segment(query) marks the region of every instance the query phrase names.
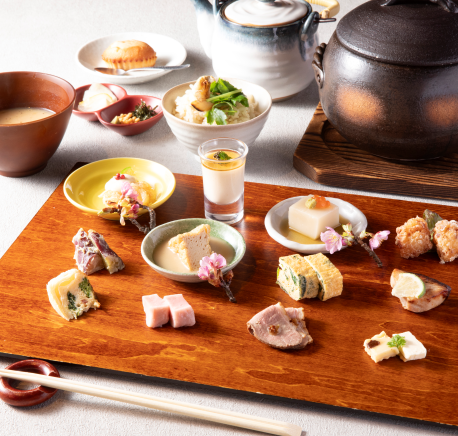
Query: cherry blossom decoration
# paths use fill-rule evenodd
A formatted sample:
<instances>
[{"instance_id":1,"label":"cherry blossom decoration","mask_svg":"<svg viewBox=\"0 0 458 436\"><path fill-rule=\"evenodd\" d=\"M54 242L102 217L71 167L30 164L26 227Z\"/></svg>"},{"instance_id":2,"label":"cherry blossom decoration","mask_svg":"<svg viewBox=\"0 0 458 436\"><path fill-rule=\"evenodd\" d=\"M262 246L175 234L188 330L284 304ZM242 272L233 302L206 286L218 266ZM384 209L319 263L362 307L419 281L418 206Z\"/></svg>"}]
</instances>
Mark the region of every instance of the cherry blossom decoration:
<instances>
[{"instance_id":1,"label":"cherry blossom decoration","mask_svg":"<svg viewBox=\"0 0 458 436\"><path fill-rule=\"evenodd\" d=\"M200 262L200 267L198 273L198 275L201 280L207 280L212 285L216 287L222 287L225 291L231 302L236 303L236 300L229 287L232 279L234 275L232 270L227 273L225 277L223 277L222 270L227 264L226 259L221 255L213 252L210 257L204 256Z\"/></svg>"},{"instance_id":2,"label":"cherry blossom decoration","mask_svg":"<svg viewBox=\"0 0 458 436\"><path fill-rule=\"evenodd\" d=\"M326 249L332 254L346 246L351 246L358 242L369 254L375 261L379 267L382 267L383 265L379 258L375 253L374 250L380 247L383 241L387 240L390 233L390 231L386 230L377 232L375 235L367 232L365 230L361 232L359 236L355 235L352 230L352 225L350 223L342 226L344 231L342 235L338 233L332 228L328 227L326 232L321 233L321 239L325 244ZM370 236L369 246L363 241Z\"/></svg>"}]
</instances>

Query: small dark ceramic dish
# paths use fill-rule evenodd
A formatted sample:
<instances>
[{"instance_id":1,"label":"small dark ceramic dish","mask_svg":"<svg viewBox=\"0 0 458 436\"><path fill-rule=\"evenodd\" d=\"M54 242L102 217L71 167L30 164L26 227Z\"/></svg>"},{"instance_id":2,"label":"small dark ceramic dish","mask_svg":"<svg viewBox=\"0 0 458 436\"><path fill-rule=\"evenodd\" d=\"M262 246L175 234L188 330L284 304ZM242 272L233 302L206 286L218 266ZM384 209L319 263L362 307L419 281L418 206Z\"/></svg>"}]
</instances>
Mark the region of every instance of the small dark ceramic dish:
<instances>
[{"instance_id":1,"label":"small dark ceramic dish","mask_svg":"<svg viewBox=\"0 0 458 436\"><path fill-rule=\"evenodd\" d=\"M5 377L0 377L0 399L9 404L18 407L28 407L43 403L52 397L58 390L42 386L27 390L16 389L10 385L10 380ZM20 371L31 372L53 377L61 377L58 371L54 366L47 362L36 359L29 359L13 363L5 368L5 369Z\"/></svg>"},{"instance_id":2,"label":"small dark ceramic dish","mask_svg":"<svg viewBox=\"0 0 458 436\"><path fill-rule=\"evenodd\" d=\"M107 87L115 94L119 100L97 111L89 112L77 111L78 103L82 100L84 93L91 85L87 85L80 87L76 90L77 96L74 105L73 114L89 121L98 121L107 128L123 136L133 136L145 132L155 125L163 116L161 99L156 97L144 95L128 95L124 88L111 84L102 84ZM155 110L157 115L147 120L132 124L125 125L121 124L110 124L115 116L128 113L135 110L135 106L139 104L142 99L145 103L153 108L157 106Z\"/></svg>"},{"instance_id":3,"label":"small dark ceramic dish","mask_svg":"<svg viewBox=\"0 0 458 436\"><path fill-rule=\"evenodd\" d=\"M79 111L78 107L81 101L83 101L84 92L88 90L92 86L89 84L80 87L76 89L76 96L72 112L75 115L84 119L88 121L96 121L98 120L97 116L95 112L91 112ZM126 90L120 86L112 84L102 83L102 85L106 87L117 97L118 101L125 97L127 94ZM117 102L111 103L113 104Z\"/></svg>"},{"instance_id":4,"label":"small dark ceramic dish","mask_svg":"<svg viewBox=\"0 0 458 436\"><path fill-rule=\"evenodd\" d=\"M0 175L11 177L22 177L34 174L44 169L48 161L53 155L59 146L67 128L75 98L75 91L72 85L66 81L58 77L44 73L30 72L5 72L0 74L0 110L25 107L32 107L49 109L55 113L43 119L19 124L0 124Z\"/></svg>"}]
</instances>

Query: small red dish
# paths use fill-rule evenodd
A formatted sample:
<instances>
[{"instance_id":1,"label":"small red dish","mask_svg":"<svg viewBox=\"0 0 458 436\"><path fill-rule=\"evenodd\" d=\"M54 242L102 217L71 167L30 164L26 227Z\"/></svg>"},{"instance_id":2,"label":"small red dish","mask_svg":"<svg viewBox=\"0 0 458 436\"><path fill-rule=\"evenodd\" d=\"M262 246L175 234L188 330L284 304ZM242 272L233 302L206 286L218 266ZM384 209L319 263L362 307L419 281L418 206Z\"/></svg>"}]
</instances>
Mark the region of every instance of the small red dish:
<instances>
[{"instance_id":1,"label":"small red dish","mask_svg":"<svg viewBox=\"0 0 458 436\"><path fill-rule=\"evenodd\" d=\"M109 106L96 112L99 121L107 128L123 136L130 136L142 133L154 126L163 116L163 112L160 99L156 97L143 95L128 95ZM135 110L135 106L139 104L142 99L145 103L155 109L156 115L144 121L141 121L135 124L129 124L125 125L121 124L110 124L114 117L121 114L126 114Z\"/></svg>"},{"instance_id":2,"label":"small red dish","mask_svg":"<svg viewBox=\"0 0 458 436\"><path fill-rule=\"evenodd\" d=\"M56 389L40 386L33 389L27 390L16 389L11 386L7 377L0 377L0 399L11 405L19 407L28 407L43 403L52 397L57 391ZM53 377L61 377L58 371L54 366L47 362L36 359L29 359L13 363L5 368L6 369L36 373Z\"/></svg>"},{"instance_id":3,"label":"small red dish","mask_svg":"<svg viewBox=\"0 0 458 436\"><path fill-rule=\"evenodd\" d=\"M78 110L79 103L83 100L84 92L90 88L91 84L82 86L75 90L76 94L75 100L72 112L75 115L84 119L88 121L97 121L98 119L96 112L86 112ZM106 87L117 97L118 101L124 98L127 94L126 90L120 86L112 84L101 83ZM117 102L111 103L113 104Z\"/></svg>"}]
</instances>

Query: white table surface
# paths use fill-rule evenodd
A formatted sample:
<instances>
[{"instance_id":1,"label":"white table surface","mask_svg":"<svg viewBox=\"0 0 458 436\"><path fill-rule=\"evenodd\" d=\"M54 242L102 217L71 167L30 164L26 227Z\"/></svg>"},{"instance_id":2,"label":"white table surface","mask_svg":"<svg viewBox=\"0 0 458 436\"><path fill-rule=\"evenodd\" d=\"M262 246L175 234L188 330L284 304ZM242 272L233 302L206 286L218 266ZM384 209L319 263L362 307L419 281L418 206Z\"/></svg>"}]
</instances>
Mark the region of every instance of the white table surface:
<instances>
[{"instance_id":1,"label":"white table surface","mask_svg":"<svg viewBox=\"0 0 458 436\"><path fill-rule=\"evenodd\" d=\"M190 0L137 0L133 2L115 0L105 1L83 0L0 0L0 71L28 70L51 73L67 80L75 87L94 82L94 78L77 67L74 54L83 43L101 36L124 31L144 31L168 35L180 41L189 53L186 62L193 66L189 69L169 74L149 83L125 87L130 94L147 94L161 97L171 87L212 72L211 62L205 55L199 41L193 7ZM296 402L169 381L109 373L101 373L87 368L58 364L58 368L64 378L123 389L286 421L300 425L308 436L361 436L458 434L458 430L451 427L311 403ZM89 161L124 156L147 158L162 163L174 172L200 175L200 166L183 148L174 137L164 119L150 131L136 137L122 137L109 131L98 123L90 123L73 116L62 143L44 171L33 176L17 179L0 177L0 256L3 255L77 161ZM127 435L254 435L259 433L222 426L146 409L61 391L49 402L30 408L15 408L0 402L0 435L90 435L94 434ZM343 192L355 191L318 186L292 167L293 153L309 122L319 99L316 84L309 87L291 100L274 105L265 128L256 142L250 149L246 177L248 181ZM335 24L320 25L320 41L327 41L335 28ZM340 18L363 0L343 0ZM0 368L12 363L15 359L0 357ZM429 201L433 203L458 205L454 202ZM364 195L377 195L372 193L357 192Z\"/></svg>"}]
</instances>

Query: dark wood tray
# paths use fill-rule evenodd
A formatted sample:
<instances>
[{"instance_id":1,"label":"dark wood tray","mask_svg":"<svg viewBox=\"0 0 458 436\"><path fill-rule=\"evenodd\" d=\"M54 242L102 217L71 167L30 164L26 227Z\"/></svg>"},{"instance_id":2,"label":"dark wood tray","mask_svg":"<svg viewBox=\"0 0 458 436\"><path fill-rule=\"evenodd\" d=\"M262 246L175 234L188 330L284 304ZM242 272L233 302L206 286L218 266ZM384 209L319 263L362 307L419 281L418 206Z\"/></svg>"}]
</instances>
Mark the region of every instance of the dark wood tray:
<instances>
[{"instance_id":1,"label":"dark wood tray","mask_svg":"<svg viewBox=\"0 0 458 436\"><path fill-rule=\"evenodd\" d=\"M429 161L409 162L402 162L392 161L374 156L346 141L335 129L327 119L319 103L312 119L294 154L294 167L313 181L324 185L385 193L452 200L458 201L458 153L451 153L439 159Z\"/></svg>"},{"instance_id":2,"label":"dark wood tray","mask_svg":"<svg viewBox=\"0 0 458 436\"><path fill-rule=\"evenodd\" d=\"M269 209L282 199L311 193L302 189L246 182L245 202L246 218L236 226L248 242L246 255L236 268L232 289L239 303L230 303L223 292L205 283L189 284L170 281L153 271L142 259L139 249L143 236L133 225L121 225L79 211L65 199L61 184L13 244L0 261L0 353L37 358L234 389L450 424L458 426L458 299L455 288L445 303L430 312L415 314L402 309L398 299L391 296L390 275L394 267L431 276L453 286L458 282L457 262L441 266L436 255L431 253L412 260L401 259L395 245L393 236L377 251L385 266L378 269L371 258L358 246L330 256L345 278L343 295L324 302L315 299L298 303L291 299L275 284L278 258L293 253L269 238L264 226L264 218ZM100 231L126 264L125 270L110 276L105 270L89 277L102 305L101 310L92 310L75 321L67 322L56 314L49 303L46 291L47 282L60 273L74 267L72 237L80 227ZM308 328L315 342L303 350L284 352L266 347L247 332L246 323L254 314L277 301L289 306L305 308ZM430 206L445 218L456 218L455 208L364 196L324 192L352 203L366 214L372 230L387 229L394 233L396 227ZM182 293L195 310L197 323L193 328L173 329L170 325L156 330L146 328L141 296L154 293L165 294ZM411 330L425 345L429 352L425 360L405 363L395 357L376 365L363 350L363 341L384 330L389 334ZM177 188L171 199L157 209L158 224L181 218L203 216L202 177L176 174Z\"/></svg>"}]
</instances>

